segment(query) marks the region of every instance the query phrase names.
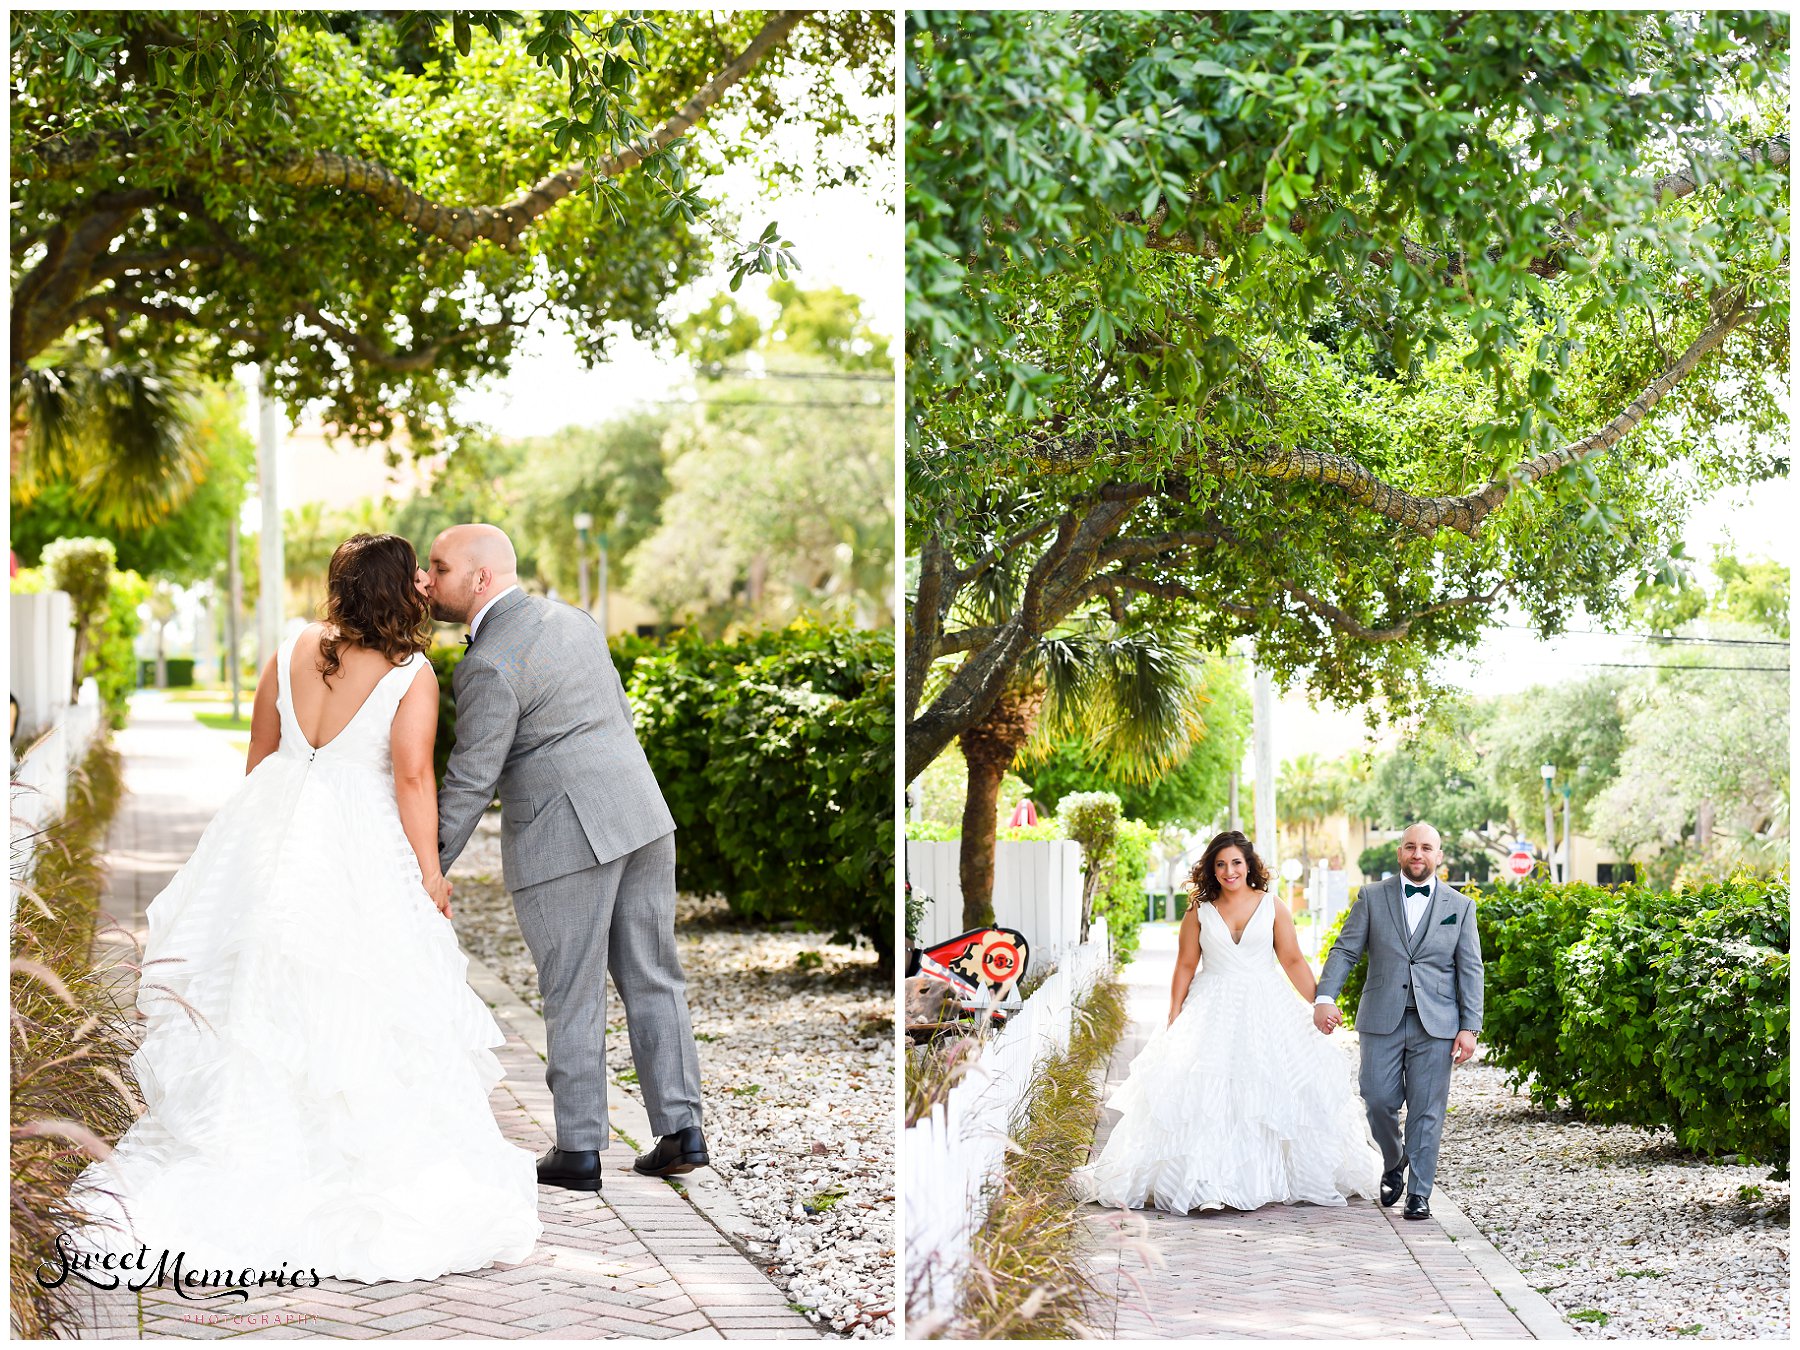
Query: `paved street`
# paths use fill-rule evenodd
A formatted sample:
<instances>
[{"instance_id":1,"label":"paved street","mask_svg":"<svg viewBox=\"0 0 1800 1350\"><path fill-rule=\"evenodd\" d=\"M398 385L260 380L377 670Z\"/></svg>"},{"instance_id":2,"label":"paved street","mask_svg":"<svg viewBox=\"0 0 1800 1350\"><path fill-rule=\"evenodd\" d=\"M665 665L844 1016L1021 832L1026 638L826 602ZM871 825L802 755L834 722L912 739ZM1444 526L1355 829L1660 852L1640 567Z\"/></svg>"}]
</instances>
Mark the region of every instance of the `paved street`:
<instances>
[{"instance_id":1,"label":"paved street","mask_svg":"<svg viewBox=\"0 0 1800 1350\"><path fill-rule=\"evenodd\" d=\"M1173 1215L1154 1210L1130 1212L1086 1207L1099 1249L1097 1264L1104 1284L1117 1293L1110 1325L1102 1318L1097 1330L1114 1338L1285 1339L1519 1339L1572 1337L1560 1318L1454 1206L1455 1177L1438 1176L1431 1220L1408 1222L1369 1201L1355 1200L1343 1208L1269 1205L1250 1213L1225 1210ZM1122 972L1129 989L1131 1023L1109 1066L1109 1084L1119 1082L1155 1026L1166 1019L1176 943L1175 924L1145 925L1139 956ZM1102 1147L1116 1115L1108 1111L1101 1122L1095 1149ZM1354 1037L1338 1033L1347 1054L1353 1052Z\"/></svg>"},{"instance_id":2,"label":"paved street","mask_svg":"<svg viewBox=\"0 0 1800 1350\"><path fill-rule=\"evenodd\" d=\"M192 1337L483 1338L813 1339L820 1333L680 1189L628 1170L636 1145L647 1146L644 1127L622 1105L614 1110L615 1145L606 1155L605 1191L599 1197L546 1187L539 1190L544 1237L528 1262L423 1282L366 1285L334 1280L313 1291L257 1292L230 1314L185 1300L169 1288L96 1295L81 1334L90 1338ZM244 773L232 735L204 729L186 706L150 693L135 697L131 723L115 740L124 757L128 793L109 839L110 885L107 908L122 927L142 937L145 908L190 853L206 823ZM543 1023L479 965L471 963L470 982L495 1008L508 1039L498 1054L507 1074L491 1095L495 1114L508 1138L538 1154L550 1146L551 1105L541 1057Z\"/></svg>"}]
</instances>

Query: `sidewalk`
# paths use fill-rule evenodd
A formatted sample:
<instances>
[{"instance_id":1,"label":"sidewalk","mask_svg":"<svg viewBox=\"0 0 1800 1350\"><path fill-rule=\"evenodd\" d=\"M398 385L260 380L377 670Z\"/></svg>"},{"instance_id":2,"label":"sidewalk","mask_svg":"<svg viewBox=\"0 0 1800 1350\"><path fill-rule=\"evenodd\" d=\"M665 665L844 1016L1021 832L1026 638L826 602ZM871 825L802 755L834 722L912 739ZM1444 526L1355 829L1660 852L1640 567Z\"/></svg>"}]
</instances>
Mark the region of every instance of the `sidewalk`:
<instances>
[{"instance_id":1,"label":"sidewalk","mask_svg":"<svg viewBox=\"0 0 1800 1350\"><path fill-rule=\"evenodd\" d=\"M630 1161L648 1129L614 1107L614 1146L605 1155L605 1189L599 1196L540 1186L544 1235L528 1262L430 1281L366 1285L329 1279L317 1289L257 1292L226 1314L183 1298L170 1288L96 1294L80 1335L88 1338L219 1337L448 1338L816 1339L819 1332L679 1187L631 1172ZM109 838L107 912L142 939L145 908L189 854L207 822L244 773L230 736L200 727L189 708L152 694L138 694L127 730L116 734L128 791ZM472 962L470 984L496 1007L507 1041L497 1053L507 1074L491 1095L496 1116L507 1138L537 1154L550 1147L551 1102L544 1078L542 1022L485 970Z\"/></svg>"},{"instance_id":2,"label":"sidewalk","mask_svg":"<svg viewBox=\"0 0 1800 1350\"><path fill-rule=\"evenodd\" d=\"M1109 1323L1102 1308L1096 1329L1110 1338L1283 1339L1562 1339L1574 1336L1551 1307L1457 1209L1442 1176L1432 1191L1433 1219L1409 1222L1367 1200L1352 1200L1345 1208L1269 1205L1251 1213L1208 1211L1182 1216L1151 1209L1128 1214L1086 1206L1098 1248L1096 1265L1101 1285L1115 1292ZM1121 973L1129 991L1130 1024L1108 1068L1109 1086L1120 1081L1155 1027L1166 1020L1176 946L1175 924L1145 925L1137 958ZM1117 1114L1104 1112L1095 1147L1102 1148ZM1354 1038L1339 1032L1345 1053L1354 1053Z\"/></svg>"}]
</instances>

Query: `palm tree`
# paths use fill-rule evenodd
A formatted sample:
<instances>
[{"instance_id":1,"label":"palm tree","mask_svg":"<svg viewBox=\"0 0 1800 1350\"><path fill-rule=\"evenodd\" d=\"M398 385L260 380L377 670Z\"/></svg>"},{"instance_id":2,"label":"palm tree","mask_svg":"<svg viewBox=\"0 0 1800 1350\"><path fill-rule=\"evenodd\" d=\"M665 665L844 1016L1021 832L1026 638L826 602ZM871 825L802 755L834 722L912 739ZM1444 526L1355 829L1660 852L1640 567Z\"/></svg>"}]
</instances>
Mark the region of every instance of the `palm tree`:
<instances>
[{"instance_id":1,"label":"palm tree","mask_svg":"<svg viewBox=\"0 0 1800 1350\"><path fill-rule=\"evenodd\" d=\"M1312 831L1321 825L1336 811L1344 808L1344 785L1335 765L1327 765L1314 753L1304 753L1283 763L1278 774L1278 813L1295 827L1299 835L1301 862L1310 867L1311 859L1310 843Z\"/></svg>"},{"instance_id":2,"label":"palm tree","mask_svg":"<svg viewBox=\"0 0 1800 1350\"><path fill-rule=\"evenodd\" d=\"M97 525L110 530L143 530L167 518L185 504L206 475L205 448L193 432L199 414L192 379L186 372L121 361L103 365L75 362L56 368L31 367L14 383L11 411L12 493L19 505L29 505L49 483L68 482Z\"/></svg>"},{"instance_id":3,"label":"palm tree","mask_svg":"<svg viewBox=\"0 0 1800 1350\"><path fill-rule=\"evenodd\" d=\"M969 770L959 864L965 929L993 923L992 899L999 791L1004 776L1022 752L1079 736L1113 776L1146 782L1181 759L1204 732L1204 653L1187 632L1108 620L1054 632L1041 640L986 717L958 737Z\"/></svg>"}]
</instances>

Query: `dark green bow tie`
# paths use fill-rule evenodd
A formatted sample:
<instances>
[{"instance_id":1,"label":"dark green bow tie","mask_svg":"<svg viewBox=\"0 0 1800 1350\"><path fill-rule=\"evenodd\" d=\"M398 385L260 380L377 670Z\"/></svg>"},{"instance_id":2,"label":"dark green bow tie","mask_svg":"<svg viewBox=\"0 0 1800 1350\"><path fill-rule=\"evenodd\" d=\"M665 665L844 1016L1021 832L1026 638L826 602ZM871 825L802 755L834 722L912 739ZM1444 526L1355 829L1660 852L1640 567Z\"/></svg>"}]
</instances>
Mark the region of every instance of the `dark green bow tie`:
<instances>
[{"instance_id":1,"label":"dark green bow tie","mask_svg":"<svg viewBox=\"0 0 1800 1350\"><path fill-rule=\"evenodd\" d=\"M1410 898L1415 895L1424 896L1429 896L1432 889L1431 884L1416 884L1406 883L1404 889L1406 898Z\"/></svg>"}]
</instances>

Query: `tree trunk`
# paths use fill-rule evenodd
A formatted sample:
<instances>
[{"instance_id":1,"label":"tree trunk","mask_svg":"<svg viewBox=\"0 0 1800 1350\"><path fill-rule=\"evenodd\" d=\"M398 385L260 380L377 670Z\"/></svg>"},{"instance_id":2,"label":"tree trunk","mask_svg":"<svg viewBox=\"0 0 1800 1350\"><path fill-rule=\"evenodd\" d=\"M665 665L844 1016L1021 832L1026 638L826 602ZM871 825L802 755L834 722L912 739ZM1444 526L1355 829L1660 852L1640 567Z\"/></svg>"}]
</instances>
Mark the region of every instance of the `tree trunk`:
<instances>
[{"instance_id":1,"label":"tree trunk","mask_svg":"<svg viewBox=\"0 0 1800 1350\"><path fill-rule=\"evenodd\" d=\"M1022 690L1007 688L982 720L960 733L958 738L968 767L968 783L962 826L959 866L963 903L963 929L989 926L995 922L992 900L999 791L1003 778L1034 729L1047 694L1041 687Z\"/></svg>"}]
</instances>

